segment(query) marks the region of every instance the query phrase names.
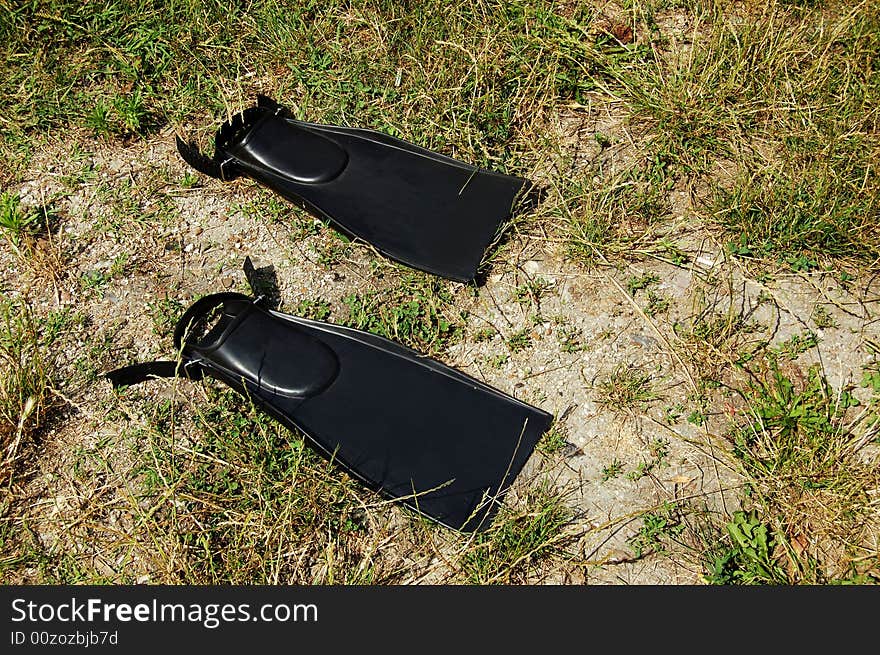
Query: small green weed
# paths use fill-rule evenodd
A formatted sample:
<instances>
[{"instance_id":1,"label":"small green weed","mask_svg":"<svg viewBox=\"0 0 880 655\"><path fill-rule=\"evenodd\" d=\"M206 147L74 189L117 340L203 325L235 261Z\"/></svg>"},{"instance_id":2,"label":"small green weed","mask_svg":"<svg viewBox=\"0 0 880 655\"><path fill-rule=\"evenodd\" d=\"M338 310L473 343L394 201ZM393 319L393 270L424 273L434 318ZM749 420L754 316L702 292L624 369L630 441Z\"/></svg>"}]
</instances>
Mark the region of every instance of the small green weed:
<instances>
[{"instance_id":1,"label":"small green weed","mask_svg":"<svg viewBox=\"0 0 880 655\"><path fill-rule=\"evenodd\" d=\"M162 338L166 338L171 335L180 319L183 315L185 307L178 299L166 297L152 302L148 304L149 312L151 316L153 325L153 332Z\"/></svg>"},{"instance_id":2,"label":"small green weed","mask_svg":"<svg viewBox=\"0 0 880 655\"><path fill-rule=\"evenodd\" d=\"M795 360L801 354L817 346L819 342L819 337L814 333L809 331L803 334L797 334L793 335L787 340L779 344L773 350L778 354L784 356L790 360Z\"/></svg>"},{"instance_id":3,"label":"small green weed","mask_svg":"<svg viewBox=\"0 0 880 655\"><path fill-rule=\"evenodd\" d=\"M652 553L665 553L665 541L677 539L685 529L679 509L674 503L667 503L655 511L649 512L642 517L643 523L637 534L630 538L628 542L637 559Z\"/></svg>"},{"instance_id":4,"label":"small green weed","mask_svg":"<svg viewBox=\"0 0 880 655\"><path fill-rule=\"evenodd\" d=\"M880 394L880 369L867 368L864 372L861 381L861 386L871 389L876 394Z\"/></svg>"},{"instance_id":5,"label":"small green weed","mask_svg":"<svg viewBox=\"0 0 880 655\"><path fill-rule=\"evenodd\" d=\"M319 299L315 300L309 299L302 299L295 308L294 314L314 320L325 321L331 316L331 307L329 302Z\"/></svg>"},{"instance_id":6,"label":"small green weed","mask_svg":"<svg viewBox=\"0 0 880 655\"><path fill-rule=\"evenodd\" d=\"M318 262L323 266L329 269L334 267L351 254L352 250L352 245L350 240L346 237L338 233L333 232L334 236L324 239L320 244L313 246L318 256Z\"/></svg>"},{"instance_id":7,"label":"small green weed","mask_svg":"<svg viewBox=\"0 0 880 655\"><path fill-rule=\"evenodd\" d=\"M527 327L510 335L506 341L507 345L511 352L516 353L520 352L528 348L532 345L532 338L530 330Z\"/></svg>"},{"instance_id":8,"label":"small green weed","mask_svg":"<svg viewBox=\"0 0 880 655\"><path fill-rule=\"evenodd\" d=\"M18 248L26 236L32 234L38 223L38 214L33 211L22 209L18 195L5 191L0 194L0 229L13 246Z\"/></svg>"},{"instance_id":9,"label":"small green weed","mask_svg":"<svg viewBox=\"0 0 880 655\"><path fill-rule=\"evenodd\" d=\"M542 437L537 446L540 451L548 455L552 455L561 452L569 445L567 431L564 426L554 423L551 427Z\"/></svg>"},{"instance_id":10,"label":"small green weed","mask_svg":"<svg viewBox=\"0 0 880 655\"><path fill-rule=\"evenodd\" d=\"M101 291L109 282L111 278L108 273L97 270L90 270L82 274L80 278L80 285L83 290L96 292L100 295Z\"/></svg>"},{"instance_id":11,"label":"small green weed","mask_svg":"<svg viewBox=\"0 0 880 655\"><path fill-rule=\"evenodd\" d=\"M150 113L146 106L145 95L141 88L136 88L133 92L115 97L112 102L112 107L122 134L132 133L141 134L149 128L151 122Z\"/></svg>"},{"instance_id":12,"label":"small green weed","mask_svg":"<svg viewBox=\"0 0 880 655\"><path fill-rule=\"evenodd\" d=\"M345 324L358 329L363 329L405 344L427 353L436 353L461 334L462 328L451 307L453 299L448 287L444 283L420 274L412 273L406 275L397 286L385 290L363 294L352 294L342 299L349 309L349 316Z\"/></svg>"},{"instance_id":13,"label":"small green weed","mask_svg":"<svg viewBox=\"0 0 880 655\"><path fill-rule=\"evenodd\" d=\"M644 273L643 275L630 277L627 281L626 287L631 296L635 296L638 291L645 290L659 282L659 277L652 273Z\"/></svg>"},{"instance_id":14,"label":"small green weed","mask_svg":"<svg viewBox=\"0 0 880 655\"><path fill-rule=\"evenodd\" d=\"M190 189L194 188L199 185L200 180L197 174L190 171L186 171L180 181L179 183L182 189Z\"/></svg>"},{"instance_id":15,"label":"small green weed","mask_svg":"<svg viewBox=\"0 0 880 655\"><path fill-rule=\"evenodd\" d=\"M687 422L691 424L699 427L705 424L708 418L704 412L700 410L694 410L687 416Z\"/></svg>"},{"instance_id":16,"label":"small green weed","mask_svg":"<svg viewBox=\"0 0 880 655\"><path fill-rule=\"evenodd\" d=\"M725 527L729 541L728 545L720 545L708 552L706 564L707 568L706 580L711 584L721 585L740 584L746 585L763 584L780 585L790 583L775 554L776 546L775 538L769 528L760 521L756 511L747 512L739 511L734 513L733 518Z\"/></svg>"},{"instance_id":17,"label":"small green weed","mask_svg":"<svg viewBox=\"0 0 880 655\"><path fill-rule=\"evenodd\" d=\"M667 312L670 306L670 302L668 298L652 290L649 290L646 295L647 302L644 308L644 311L647 316L654 317Z\"/></svg>"},{"instance_id":18,"label":"small green weed","mask_svg":"<svg viewBox=\"0 0 880 655\"><path fill-rule=\"evenodd\" d=\"M684 413L685 409L681 403L677 403L676 405L666 408L664 412L664 417L668 425L672 425L676 424Z\"/></svg>"},{"instance_id":19,"label":"small green weed","mask_svg":"<svg viewBox=\"0 0 880 655\"><path fill-rule=\"evenodd\" d=\"M666 459L669 453L669 441L658 437L657 439L653 440L649 447L650 459L640 462L637 467L626 475L627 479L634 482L653 473L666 465Z\"/></svg>"},{"instance_id":20,"label":"small green weed","mask_svg":"<svg viewBox=\"0 0 880 655\"><path fill-rule=\"evenodd\" d=\"M474 333L473 338L473 342L478 343L485 342L490 340L496 335L496 330L492 328L481 328Z\"/></svg>"},{"instance_id":21,"label":"small green weed","mask_svg":"<svg viewBox=\"0 0 880 655\"><path fill-rule=\"evenodd\" d=\"M611 463L604 467L602 471L602 481L605 482L609 481L618 477L623 473L623 462L616 458L614 458Z\"/></svg>"},{"instance_id":22,"label":"small green weed","mask_svg":"<svg viewBox=\"0 0 880 655\"><path fill-rule=\"evenodd\" d=\"M678 266L683 266L687 264L691 261L691 257L686 253L676 244L666 239L661 239L658 244L659 247L666 258L674 264Z\"/></svg>"},{"instance_id":23,"label":"small green weed","mask_svg":"<svg viewBox=\"0 0 880 655\"><path fill-rule=\"evenodd\" d=\"M579 328L567 325L560 325L556 330L556 336L560 343L560 348L562 352L571 354L584 350L586 347L583 337L583 331Z\"/></svg>"},{"instance_id":24,"label":"small green weed","mask_svg":"<svg viewBox=\"0 0 880 655\"><path fill-rule=\"evenodd\" d=\"M661 438L656 438L650 443L649 451L653 459L658 462L658 465L664 461L669 454L669 440Z\"/></svg>"},{"instance_id":25,"label":"small green weed","mask_svg":"<svg viewBox=\"0 0 880 655\"><path fill-rule=\"evenodd\" d=\"M822 305L820 304L815 306L811 318L818 329L824 329L837 327L837 323L833 315Z\"/></svg>"},{"instance_id":26,"label":"small green weed","mask_svg":"<svg viewBox=\"0 0 880 655\"><path fill-rule=\"evenodd\" d=\"M543 293L552 285L538 275L532 279L528 280L526 283L515 288L513 296L515 301L520 304L538 304Z\"/></svg>"}]
</instances>

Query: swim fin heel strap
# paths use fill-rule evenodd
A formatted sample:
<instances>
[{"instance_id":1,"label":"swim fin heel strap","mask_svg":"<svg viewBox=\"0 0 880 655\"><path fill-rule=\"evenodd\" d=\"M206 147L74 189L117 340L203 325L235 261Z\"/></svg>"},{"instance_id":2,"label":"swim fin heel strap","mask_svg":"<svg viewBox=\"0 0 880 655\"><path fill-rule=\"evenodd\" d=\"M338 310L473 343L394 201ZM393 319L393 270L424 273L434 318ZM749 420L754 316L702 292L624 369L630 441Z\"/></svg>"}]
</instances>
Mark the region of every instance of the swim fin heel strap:
<instances>
[{"instance_id":1,"label":"swim fin heel strap","mask_svg":"<svg viewBox=\"0 0 880 655\"><path fill-rule=\"evenodd\" d=\"M286 110L264 96L258 96L258 104L238 114L222 125L216 136L214 157L210 158L200 153L196 147L177 138L178 150L185 161L204 174L223 180L245 175L334 224L339 230L365 241L390 258L409 266L465 283L474 279L485 252L500 233L503 223L511 214L514 201L529 183L524 179L484 170L376 131L303 122L292 118Z\"/></svg>"},{"instance_id":2,"label":"swim fin heel strap","mask_svg":"<svg viewBox=\"0 0 880 655\"><path fill-rule=\"evenodd\" d=\"M115 386L132 384L154 377L182 376L195 379L208 375L228 384L287 427L300 430L317 450L370 487L449 527L467 532L487 528L505 493L550 424L553 416L503 393L463 373L384 338L358 330L271 311L249 297L234 293L220 293L197 300L176 326L175 345L181 361L136 364L106 374Z\"/></svg>"}]
</instances>

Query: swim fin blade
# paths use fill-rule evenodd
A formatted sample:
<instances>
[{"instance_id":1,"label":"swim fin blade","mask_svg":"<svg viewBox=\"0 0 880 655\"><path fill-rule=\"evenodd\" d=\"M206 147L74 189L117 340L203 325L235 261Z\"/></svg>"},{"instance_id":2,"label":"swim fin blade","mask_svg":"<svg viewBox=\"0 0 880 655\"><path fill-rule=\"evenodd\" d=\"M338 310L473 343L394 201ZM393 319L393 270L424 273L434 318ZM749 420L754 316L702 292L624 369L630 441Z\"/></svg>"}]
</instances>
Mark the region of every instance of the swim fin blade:
<instances>
[{"instance_id":1,"label":"swim fin blade","mask_svg":"<svg viewBox=\"0 0 880 655\"><path fill-rule=\"evenodd\" d=\"M137 364L106 373L114 386L134 384L152 377L182 376L197 379L205 375L215 377L252 400L255 405L289 428L299 430L316 449L366 485L453 529L469 532L487 529L508 488L553 420L551 415L505 394L465 374L382 337L353 329L267 310L250 297L235 293L220 293L204 297L190 306L176 327L175 344L180 360Z\"/></svg>"},{"instance_id":2,"label":"swim fin blade","mask_svg":"<svg viewBox=\"0 0 880 655\"><path fill-rule=\"evenodd\" d=\"M417 269L462 282L474 280L487 249L499 235L506 219L511 215L516 198L532 184L523 179L481 169L376 131L303 122L292 118L286 110L264 96L259 96L257 106L246 109L223 124L216 135L213 159L199 152L196 147L177 138L177 147L184 160L201 173L227 181L244 174L332 223L343 232L369 243L386 256Z\"/></svg>"}]
</instances>

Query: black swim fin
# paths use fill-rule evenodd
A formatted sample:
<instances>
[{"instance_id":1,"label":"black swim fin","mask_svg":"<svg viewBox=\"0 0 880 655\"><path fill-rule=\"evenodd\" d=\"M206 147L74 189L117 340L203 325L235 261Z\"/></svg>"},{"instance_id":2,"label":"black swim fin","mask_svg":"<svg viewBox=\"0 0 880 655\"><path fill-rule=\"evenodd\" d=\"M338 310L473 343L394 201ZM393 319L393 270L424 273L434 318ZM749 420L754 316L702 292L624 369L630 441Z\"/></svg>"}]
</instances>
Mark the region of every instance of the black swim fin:
<instances>
[{"instance_id":1,"label":"black swim fin","mask_svg":"<svg viewBox=\"0 0 880 655\"><path fill-rule=\"evenodd\" d=\"M149 362L119 369L106 374L115 386L133 384L151 377L183 376L197 379L206 373L242 393L284 425L302 431L312 445L372 489L380 491L444 525L461 531L478 531L488 527L500 501L551 423L552 416L443 364L386 339L357 330L266 310L259 302L235 292L205 296L190 307L176 327L175 342L181 361Z\"/></svg>"},{"instance_id":2,"label":"black swim fin","mask_svg":"<svg viewBox=\"0 0 880 655\"><path fill-rule=\"evenodd\" d=\"M213 159L201 154L196 147L177 138L177 147L184 160L204 174L227 181L244 174L329 221L344 232L368 242L387 257L421 270L463 282L472 281L487 249L499 233L502 223L510 216L515 199L528 184L524 179L487 171L375 131L302 122L291 118L287 111L268 98L259 95L257 107L248 108L222 125L216 136Z\"/></svg>"}]
</instances>

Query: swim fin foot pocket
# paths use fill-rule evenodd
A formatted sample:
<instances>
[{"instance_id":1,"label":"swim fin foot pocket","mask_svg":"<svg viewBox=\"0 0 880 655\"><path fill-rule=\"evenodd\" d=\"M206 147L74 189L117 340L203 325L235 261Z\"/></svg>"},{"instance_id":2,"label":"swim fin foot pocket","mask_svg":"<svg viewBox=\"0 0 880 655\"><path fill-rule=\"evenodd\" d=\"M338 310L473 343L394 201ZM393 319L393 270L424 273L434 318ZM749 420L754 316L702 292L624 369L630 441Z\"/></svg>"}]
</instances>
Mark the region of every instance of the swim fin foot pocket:
<instances>
[{"instance_id":1,"label":"swim fin foot pocket","mask_svg":"<svg viewBox=\"0 0 880 655\"><path fill-rule=\"evenodd\" d=\"M215 154L210 158L178 137L177 146L182 158L199 172L226 181L244 174L328 221L347 234L362 239L387 256L408 266L465 283L474 279L486 251L501 232L503 223L512 213L515 200L533 186L524 179L484 170L376 131L303 122L292 118L287 110L265 96L258 96L257 105L241 112L222 125L215 136Z\"/></svg>"},{"instance_id":2,"label":"swim fin foot pocket","mask_svg":"<svg viewBox=\"0 0 880 655\"><path fill-rule=\"evenodd\" d=\"M180 319L173 338L180 360L143 363L118 369L106 375L116 387L137 383L152 377L214 377L251 399L255 405L287 427L301 431L312 446L368 486L453 529L470 532L487 528L508 488L551 423L552 416L441 363L384 338L362 331L267 310L258 299L235 293L218 293L198 299Z\"/></svg>"}]
</instances>

